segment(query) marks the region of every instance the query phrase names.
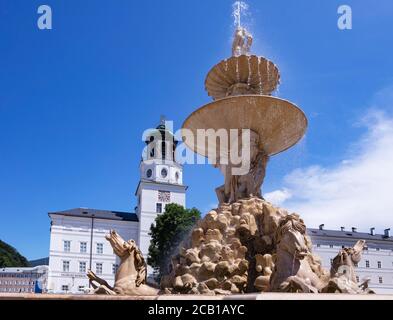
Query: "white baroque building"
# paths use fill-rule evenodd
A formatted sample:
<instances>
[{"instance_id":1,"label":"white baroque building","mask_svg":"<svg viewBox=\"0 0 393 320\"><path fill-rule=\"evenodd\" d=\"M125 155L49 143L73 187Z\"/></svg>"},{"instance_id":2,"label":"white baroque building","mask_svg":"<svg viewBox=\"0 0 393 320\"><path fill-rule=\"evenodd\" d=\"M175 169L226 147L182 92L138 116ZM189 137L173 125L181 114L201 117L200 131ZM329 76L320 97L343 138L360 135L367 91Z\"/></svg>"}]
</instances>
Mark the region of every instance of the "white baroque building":
<instances>
[{"instance_id":1,"label":"white baroque building","mask_svg":"<svg viewBox=\"0 0 393 320\"><path fill-rule=\"evenodd\" d=\"M88 270L91 270L101 277L108 281L108 283L113 284L115 273L118 265L118 261L109 242L105 239L105 235L112 229L116 230L124 239L136 239L138 235L138 220L135 214L120 212L81 208L49 213L51 221L49 263L48 292L55 293L82 293L89 287L89 283L86 274Z\"/></svg>"},{"instance_id":2,"label":"white baroque building","mask_svg":"<svg viewBox=\"0 0 393 320\"><path fill-rule=\"evenodd\" d=\"M86 274L89 269L112 285L118 264L118 260L105 236L113 228L126 240L134 238L146 259L150 242L149 230L157 215L164 211L166 203L175 203L186 207L186 191L187 187L183 185L183 168L175 159L175 151L177 143L170 131L166 129L165 125L162 120L160 125L147 135L145 153L140 165L140 179L135 193L138 203L134 213L82 208L78 208L64 211L50 212L49 216L51 220L48 288L48 292L59 293L83 293L89 284ZM152 272L150 267L147 272Z\"/></svg>"},{"instance_id":3,"label":"white baroque building","mask_svg":"<svg viewBox=\"0 0 393 320\"><path fill-rule=\"evenodd\" d=\"M313 243L313 252L317 254L322 260L323 267L330 270L331 261L338 253L342 247L352 247L357 241L361 239L366 241L366 247L363 253L362 259L356 268L357 279L360 283L365 279L370 278L369 287L379 294L393 294L393 238L390 234L390 229L384 230L384 234L375 234L375 228L371 228L369 233L365 232L359 232L354 227L347 231L343 226L340 231L334 230L325 230L324 225L320 225L319 229L308 229L308 234L311 238Z\"/></svg>"}]
</instances>

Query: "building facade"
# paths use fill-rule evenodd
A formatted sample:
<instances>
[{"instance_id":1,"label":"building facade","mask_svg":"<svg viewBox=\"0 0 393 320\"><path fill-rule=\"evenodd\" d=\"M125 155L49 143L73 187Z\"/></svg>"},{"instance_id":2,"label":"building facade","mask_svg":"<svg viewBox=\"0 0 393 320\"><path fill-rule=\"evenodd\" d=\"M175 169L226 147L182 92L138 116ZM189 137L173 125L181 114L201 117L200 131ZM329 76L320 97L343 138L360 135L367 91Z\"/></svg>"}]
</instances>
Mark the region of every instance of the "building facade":
<instances>
[{"instance_id":1,"label":"building facade","mask_svg":"<svg viewBox=\"0 0 393 320\"><path fill-rule=\"evenodd\" d=\"M84 293L89 286L87 271L91 270L112 285L118 264L118 259L115 255L109 242L105 239L105 235L112 229L118 232L125 240L134 239L141 250L146 260L150 243L150 228L158 214L164 212L166 204L175 203L186 207L186 191L187 187L183 185L183 168L175 159L175 154L177 142L162 120L159 126L149 132L146 136L146 145L145 152L140 164L140 180L136 189L137 205L134 213L81 208L49 213L51 221L48 291L56 293ZM148 275L152 274L152 269L148 266Z\"/></svg>"},{"instance_id":2,"label":"building facade","mask_svg":"<svg viewBox=\"0 0 393 320\"><path fill-rule=\"evenodd\" d=\"M48 266L36 266L38 267L27 268L29 267L13 268L0 268L0 293L24 293L43 292L47 292L47 285L48 273L49 269Z\"/></svg>"},{"instance_id":3,"label":"building facade","mask_svg":"<svg viewBox=\"0 0 393 320\"><path fill-rule=\"evenodd\" d=\"M313 252L317 254L322 260L323 267L329 270L333 258L337 255L339 250L343 247L351 247L359 240L366 240L366 247L363 253L362 259L356 267L357 281L362 282L366 279L370 279L369 287L379 294L393 294L393 238L390 234L390 229L386 229L383 234L375 234L375 228L371 228L369 232L358 232L356 228L353 228L349 231L342 227L340 231L334 230L325 230L323 224L317 229L308 229L308 234L311 238L313 243Z\"/></svg>"},{"instance_id":4,"label":"building facade","mask_svg":"<svg viewBox=\"0 0 393 320\"><path fill-rule=\"evenodd\" d=\"M125 240L138 238L138 219L136 215L132 213L80 208L68 210L48 213L51 221L48 288L48 292L53 293L82 293L90 286L86 274L89 269L112 285L114 281L114 276L117 270L118 261L109 242L105 239L105 235L112 229L116 230Z\"/></svg>"}]
</instances>

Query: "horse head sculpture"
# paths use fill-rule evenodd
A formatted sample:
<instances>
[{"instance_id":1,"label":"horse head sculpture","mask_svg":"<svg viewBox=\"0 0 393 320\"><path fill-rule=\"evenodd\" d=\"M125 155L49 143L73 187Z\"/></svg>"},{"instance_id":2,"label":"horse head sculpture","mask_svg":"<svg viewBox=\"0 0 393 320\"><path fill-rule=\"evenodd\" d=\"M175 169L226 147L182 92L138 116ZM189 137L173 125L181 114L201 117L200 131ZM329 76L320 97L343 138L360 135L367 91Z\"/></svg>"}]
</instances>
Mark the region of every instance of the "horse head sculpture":
<instances>
[{"instance_id":1,"label":"horse head sculpture","mask_svg":"<svg viewBox=\"0 0 393 320\"><path fill-rule=\"evenodd\" d=\"M296 214L291 214L283 217L280 221L275 234L276 251L275 264L273 272L270 278L270 291L305 292L316 292L323 287L323 283L311 266L308 258L311 254L306 236L306 227L302 219Z\"/></svg>"},{"instance_id":2,"label":"horse head sculpture","mask_svg":"<svg viewBox=\"0 0 393 320\"><path fill-rule=\"evenodd\" d=\"M106 281L98 277L95 273L90 270L87 275L94 290L94 293L98 294L121 295L156 295L158 291L155 289L146 285L146 264L141 251L136 244L134 240L125 241L116 231L112 230L105 238L110 242L114 252L120 259L120 264L115 276L115 282L113 287L109 285Z\"/></svg>"}]
</instances>

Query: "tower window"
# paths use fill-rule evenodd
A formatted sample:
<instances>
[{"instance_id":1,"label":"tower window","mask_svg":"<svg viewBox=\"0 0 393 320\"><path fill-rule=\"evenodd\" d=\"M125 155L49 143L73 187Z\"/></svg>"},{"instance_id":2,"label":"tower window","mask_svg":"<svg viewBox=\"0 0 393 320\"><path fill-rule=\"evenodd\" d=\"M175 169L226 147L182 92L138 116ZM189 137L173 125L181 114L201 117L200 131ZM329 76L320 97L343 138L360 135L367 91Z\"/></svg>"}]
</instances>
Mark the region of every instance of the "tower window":
<instances>
[{"instance_id":1,"label":"tower window","mask_svg":"<svg viewBox=\"0 0 393 320\"><path fill-rule=\"evenodd\" d=\"M176 183L177 181L178 183L180 176L179 172L176 172L175 175Z\"/></svg>"},{"instance_id":2,"label":"tower window","mask_svg":"<svg viewBox=\"0 0 393 320\"><path fill-rule=\"evenodd\" d=\"M152 170L150 169L149 168L146 172L146 176L147 178L151 178L152 174Z\"/></svg>"},{"instance_id":3,"label":"tower window","mask_svg":"<svg viewBox=\"0 0 393 320\"><path fill-rule=\"evenodd\" d=\"M383 279L380 275L379 279L379 283L382 284L383 283Z\"/></svg>"},{"instance_id":4,"label":"tower window","mask_svg":"<svg viewBox=\"0 0 393 320\"><path fill-rule=\"evenodd\" d=\"M161 203L157 203L156 206L156 212L158 213L162 213L162 204Z\"/></svg>"},{"instance_id":5,"label":"tower window","mask_svg":"<svg viewBox=\"0 0 393 320\"><path fill-rule=\"evenodd\" d=\"M369 260L366 260L366 268L369 268L370 266Z\"/></svg>"},{"instance_id":6,"label":"tower window","mask_svg":"<svg viewBox=\"0 0 393 320\"><path fill-rule=\"evenodd\" d=\"M381 261L378 261L377 264L378 264L378 268L382 268L382 264Z\"/></svg>"},{"instance_id":7,"label":"tower window","mask_svg":"<svg viewBox=\"0 0 393 320\"><path fill-rule=\"evenodd\" d=\"M161 171L161 174L162 178L166 178L168 174L168 173L167 169L163 168Z\"/></svg>"}]
</instances>

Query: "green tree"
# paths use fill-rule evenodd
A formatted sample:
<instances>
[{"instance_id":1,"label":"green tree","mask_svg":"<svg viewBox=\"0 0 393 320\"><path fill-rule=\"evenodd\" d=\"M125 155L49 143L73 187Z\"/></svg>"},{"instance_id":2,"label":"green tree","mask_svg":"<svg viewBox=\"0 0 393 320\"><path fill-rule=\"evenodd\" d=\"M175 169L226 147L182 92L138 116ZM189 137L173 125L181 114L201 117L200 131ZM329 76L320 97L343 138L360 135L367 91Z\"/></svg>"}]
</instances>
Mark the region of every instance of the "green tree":
<instances>
[{"instance_id":1,"label":"green tree","mask_svg":"<svg viewBox=\"0 0 393 320\"><path fill-rule=\"evenodd\" d=\"M0 240L0 268L9 267L26 267L30 266L26 258L20 254L17 250L8 244Z\"/></svg>"},{"instance_id":2,"label":"green tree","mask_svg":"<svg viewBox=\"0 0 393 320\"><path fill-rule=\"evenodd\" d=\"M154 269L156 280L160 281L161 276L167 274L169 271L170 258L174 253L180 243L189 233L199 218L200 220L201 214L197 208L187 209L180 205L171 203L165 206L165 212L162 214L157 216L155 220L155 224L152 224L149 235L151 236L151 240L149 248L147 261Z\"/></svg>"}]
</instances>

